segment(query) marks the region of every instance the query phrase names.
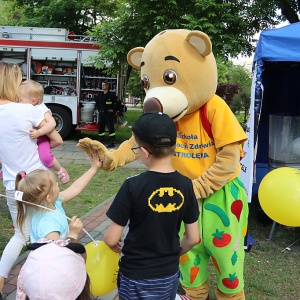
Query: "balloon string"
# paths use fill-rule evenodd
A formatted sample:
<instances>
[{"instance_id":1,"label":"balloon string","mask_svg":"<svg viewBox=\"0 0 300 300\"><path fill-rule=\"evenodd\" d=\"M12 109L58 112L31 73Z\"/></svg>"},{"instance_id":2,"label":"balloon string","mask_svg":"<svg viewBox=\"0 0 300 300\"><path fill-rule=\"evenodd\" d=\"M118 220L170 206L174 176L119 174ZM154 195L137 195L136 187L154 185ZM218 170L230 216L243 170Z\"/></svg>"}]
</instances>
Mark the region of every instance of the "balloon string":
<instances>
[{"instance_id":1,"label":"balloon string","mask_svg":"<svg viewBox=\"0 0 300 300\"><path fill-rule=\"evenodd\" d=\"M291 244L281 251L282 254L285 250L291 250L289 248L299 241L300 241L300 239L297 240Z\"/></svg>"},{"instance_id":2,"label":"balloon string","mask_svg":"<svg viewBox=\"0 0 300 300\"><path fill-rule=\"evenodd\" d=\"M28 202L24 200L19 199L12 197L1 194L0 195L1 196L7 198L9 198L15 200L31 205L51 211L52 211L60 215L65 217L69 220L71 221L71 218L70 218L64 214L63 214L56 210L51 209L47 207L40 205ZM91 239L94 243L95 247L96 246L100 243L99 242L95 241L91 235L83 228L82 229Z\"/></svg>"}]
</instances>

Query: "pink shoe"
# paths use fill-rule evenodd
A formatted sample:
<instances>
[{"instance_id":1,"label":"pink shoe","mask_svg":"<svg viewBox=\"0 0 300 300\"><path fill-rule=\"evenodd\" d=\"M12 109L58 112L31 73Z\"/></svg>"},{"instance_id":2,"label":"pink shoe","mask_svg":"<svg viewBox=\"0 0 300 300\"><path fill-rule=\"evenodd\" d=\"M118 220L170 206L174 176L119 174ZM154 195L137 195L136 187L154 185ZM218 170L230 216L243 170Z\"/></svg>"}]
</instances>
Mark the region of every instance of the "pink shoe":
<instances>
[{"instance_id":1,"label":"pink shoe","mask_svg":"<svg viewBox=\"0 0 300 300\"><path fill-rule=\"evenodd\" d=\"M3 172L1 168L0 173L0 180L3 180Z\"/></svg>"},{"instance_id":2,"label":"pink shoe","mask_svg":"<svg viewBox=\"0 0 300 300\"><path fill-rule=\"evenodd\" d=\"M56 173L62 184L66 184L70 181L70 177L65 169L62 167L60 171L56 172Z\"/></svg>"}]
</instances>

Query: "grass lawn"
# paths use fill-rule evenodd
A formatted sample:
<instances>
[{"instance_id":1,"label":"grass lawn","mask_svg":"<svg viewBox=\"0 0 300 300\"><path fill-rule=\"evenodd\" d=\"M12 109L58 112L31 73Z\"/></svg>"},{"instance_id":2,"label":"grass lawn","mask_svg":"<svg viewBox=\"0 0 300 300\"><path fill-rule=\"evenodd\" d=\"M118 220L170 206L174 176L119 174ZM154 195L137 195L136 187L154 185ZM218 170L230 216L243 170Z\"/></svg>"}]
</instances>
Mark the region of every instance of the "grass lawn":
<instances>
[{"instance_id":1,"label":"grass lawn","mask_svg":"<svg viewBox=\"0 0 300 300\"><path fill-rule=\"evenodd\" d=\"M285 300L300 299L300 278L299 274L300 258L300 232L299 228L289 228L279 225L276 226L273 237L270 241L267 240L271 227L271 223L265 226L261 225L258 219L260 212L260 208L257 200L250 204L249 229L256 245L252 247L251 251L245 255L245 291L247 300ZM65 205L65 208L68 216L78 215L82 216L101 202L115 194L126 177L142 172L142 170L120 168L112 172L106 172L100 171L78 197ZM1 197L0 206L0 254L9 239L13 235L13 231L5 199ZM74 165L65 165L72 178L78 178L89 166ZM132 134L129 128L117 128L117 142L127 139ZM212 264L209 264L209 271L212 287L211 300L215 299L214 292L216 281ZM139 111L131 111L126 114L126 120L132 125L141 112ZM282 250L296 241L294 245L290 246L290 250L282 251ZM4 193L4 187L0 186L0 194ZM66 187L61 186L62 190Z\"/></svg>"}]
</instances>

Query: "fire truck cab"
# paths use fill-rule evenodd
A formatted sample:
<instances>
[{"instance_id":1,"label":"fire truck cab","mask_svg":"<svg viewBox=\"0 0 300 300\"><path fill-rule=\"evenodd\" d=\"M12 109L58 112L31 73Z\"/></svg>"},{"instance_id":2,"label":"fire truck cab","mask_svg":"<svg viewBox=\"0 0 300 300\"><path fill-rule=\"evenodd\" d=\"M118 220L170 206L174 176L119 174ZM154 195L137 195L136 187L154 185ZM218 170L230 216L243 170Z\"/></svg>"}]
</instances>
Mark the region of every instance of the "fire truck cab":
<instances>
[{"instance_id":1,"label":"fire truck cab","mask_svg":"<svg viewBox=\"0 0 300 300\"><path fill-rule=\"evenodd\" d=\"M71 34L67 29L57 28L19 27L11 26L0 26L0 61L4 61L17 64L21 67L24 80L31 79L40 83L44 89L44 102L51 110L57 125L56 128L62 138L66 138L74 128L77 130L94 131L98 131L98 115L95 109L95 99L101 90L101 85L103 81L108 81L110 85L110 90L116 93L118 98L122 100L122 95L123 77L120 73L115 76L108 76L103 70L97 69L93 66L92 57L97 55L100 48L92 43L86 36L78 36ZM116 117L121 124L123 120ZM122 104L119 106L125 108Z\"/></svg>"}]
</instances>

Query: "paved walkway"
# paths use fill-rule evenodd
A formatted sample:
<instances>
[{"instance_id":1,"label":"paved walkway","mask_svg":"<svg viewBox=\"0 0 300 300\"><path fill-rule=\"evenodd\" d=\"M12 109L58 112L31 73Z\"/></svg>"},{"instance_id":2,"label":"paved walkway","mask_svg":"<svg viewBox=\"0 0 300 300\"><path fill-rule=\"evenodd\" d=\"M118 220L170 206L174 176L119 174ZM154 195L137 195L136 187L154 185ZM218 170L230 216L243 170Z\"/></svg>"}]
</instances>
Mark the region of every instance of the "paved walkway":
<instances>
[{"instance_id":1,"label":"paved walkway","mask_svg":"<svg viewBox=\"0 0 300 300\"><path fill-rule=\"evenodd\" d=\"M110 205L114 197L113 195L112 197L103 202L81 218L85 230L92 236L94 240L103 240L103 235L109 226L110 220L106 217L106 212ZM63 145L54 150L53 153L62 165L69 164L90 164L90 161L85 152L76 148L77 140L66 140ZM14 300L16 296L16 289L17 277L21 268L27 257L28 251L19 257L15 265L11 271L6 281L3 292L3 299ZM107 295L95 298L99 300L115 300L119 299L117 295L117 290L115 290ZM145 166L138 160L127 165L123 168L145 168ZM80 236L80 241L84 244L91 243L91 238L83 232Z\"/></svg>"}]
</instances>

